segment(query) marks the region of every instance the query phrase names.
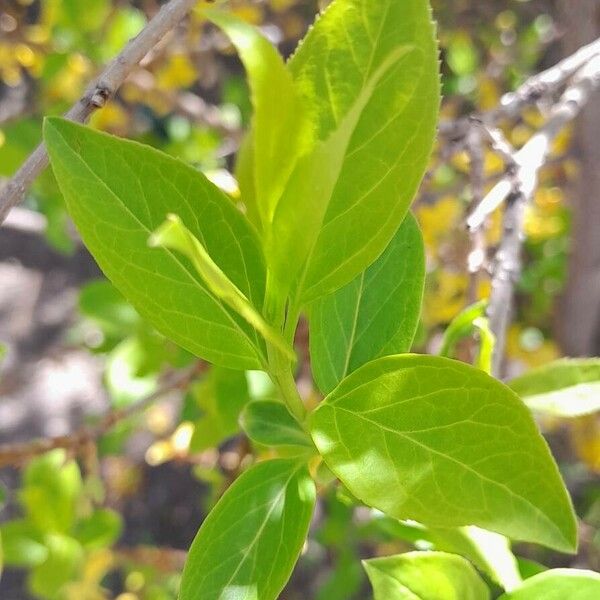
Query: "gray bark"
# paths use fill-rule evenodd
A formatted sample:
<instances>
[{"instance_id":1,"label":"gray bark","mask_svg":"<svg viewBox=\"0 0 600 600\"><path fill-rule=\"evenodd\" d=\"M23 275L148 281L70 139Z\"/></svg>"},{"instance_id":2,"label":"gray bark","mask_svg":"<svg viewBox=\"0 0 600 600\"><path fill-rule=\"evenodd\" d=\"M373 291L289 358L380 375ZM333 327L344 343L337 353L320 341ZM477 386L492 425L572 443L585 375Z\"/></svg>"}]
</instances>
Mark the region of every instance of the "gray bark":
<instances>
[{"instance_id":1,"label":"gray bark","mask_svg":"<svg viewBox=\"0 0 600 600\"><path fill-rule=\"evenodd\" d=\"M581 169L578 179L569 193L573 210L573 227L567 286L560 304L558 334L563 351L570 356L594 355L600 353L600 97L597 93L579 117L576 125L575 148ZM566 56L580 47L600 36L600 0L557 0L559 23L564 30L563 47Z\"/></svg>"}]
</instances>

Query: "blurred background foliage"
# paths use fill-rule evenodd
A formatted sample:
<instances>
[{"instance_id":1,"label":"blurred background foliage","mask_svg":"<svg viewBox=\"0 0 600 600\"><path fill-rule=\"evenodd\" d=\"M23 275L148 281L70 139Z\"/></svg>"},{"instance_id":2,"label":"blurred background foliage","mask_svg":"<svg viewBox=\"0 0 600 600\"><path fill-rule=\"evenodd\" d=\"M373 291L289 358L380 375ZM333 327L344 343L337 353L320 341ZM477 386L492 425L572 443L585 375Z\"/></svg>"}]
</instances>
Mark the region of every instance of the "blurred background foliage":
<instances>
[{"instance_id":1,"label":"blurred background foliage","mask_svg":"<svg viewBox=\"0 0 600 600\"><path fill-rule=\"evenodd\" d=\"M98 444L85 444L76 458L58 449L29 462L19 476L12 468L0 471L7 488L0 530L5 566L0 592L2 598L157 600L176 598L179 572L187 548L203 516L240 471L267 450L253 447L239 432L238 416L247 401L275 394L265 375L204 368L202 376L183 394L170 394L136 417L119 422ZM148 144L190 162L235 198L239 195L232 173L235 154L251 114L245 75L232 47L221 34L193 13L187 24L157 46L121 88L116 99L92 117L91 126ZM9 177L40 140L42 116L62 113L79 97L92 76L136 34L161 5L157 0L0 0L0 179ZM443 120L496 107L502 94L560 58L563 30L552 0L433 0L439 30L444 99ZM570 185L581 174L568 129L559 136L526 219L526 268L518 288L517 316L509 333L507 373L516 374L562 355L555 338L556 302L565 285L571 224ZM78 301L58 325L52 352L67 348L91 354L103 373L95 384L107 410L126 406L157 389L163 372L191 364L195 359L150 328L108 282L91 268L77 285ZM324 498L297 571L282 597L336 600L369 597L359 558L416 548L440 547L440 542L419 528L394 522L366 509L355 510L353 499L324 472L319 474ZM445 326L469 303L490 294L486 276L470 291L466 265L470 242L463 223L470 201L468 155L448 152L442 143L435 151L430 170L414 206L426 242L428 275L422 319L415 350L437 352ZM545 418L541 424L552 445L584 522L580 555L568 558L539 548L518 546L523 573L532 574L543 564L600 568L600 438L596 416L565 420ZM48 170L36 183L19 213L34 224L50 253L89 262L68 219L53 176ZM288 56L322 4L314 0L231 0L228 5L238 16L258 26ZM542 123L544 106L528 109L520 120L501 124L508 139L519 148ZM484 156L486 186L492 186L505 168L495 153ZM12 431L0 421L0 438L6 441L48 432L42 427ZM493 249L501 234L500 211L486 229L487 244ZM8 334L3 379L19 357ZM298 382L309 401L316 401L305 365ZM472 349L467 342L457 348L457 356L470 362ZM21 260L15 246L3 253L3 261ZM307 351L304 328L296 339L301 353ZM47 404L59 389L46 389ZM20 228L15 217L6 227Z\"/></svg>"}]
</instances>

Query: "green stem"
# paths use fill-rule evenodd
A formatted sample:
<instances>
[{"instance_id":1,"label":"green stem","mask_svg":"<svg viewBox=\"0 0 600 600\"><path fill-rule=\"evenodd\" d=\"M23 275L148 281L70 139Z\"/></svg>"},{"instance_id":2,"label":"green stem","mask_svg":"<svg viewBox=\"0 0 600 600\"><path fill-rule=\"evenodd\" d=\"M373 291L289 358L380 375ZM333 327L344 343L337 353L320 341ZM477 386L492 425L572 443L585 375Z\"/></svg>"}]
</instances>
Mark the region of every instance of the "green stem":
<instances>
[{"instance_id":1,"label":"green stem","mask_svg":"<svg viewBox=\"0 0 600 600\"><path fill-rule=\"evenodd\" d=\"M292 414L302 426L306 417L306 409L302 400L298 392L292 371L292 365L290 361L271 345L268 345L269 365L269 372L274 382L278 387L287 406Z\"/></svg>"}]
</instances>

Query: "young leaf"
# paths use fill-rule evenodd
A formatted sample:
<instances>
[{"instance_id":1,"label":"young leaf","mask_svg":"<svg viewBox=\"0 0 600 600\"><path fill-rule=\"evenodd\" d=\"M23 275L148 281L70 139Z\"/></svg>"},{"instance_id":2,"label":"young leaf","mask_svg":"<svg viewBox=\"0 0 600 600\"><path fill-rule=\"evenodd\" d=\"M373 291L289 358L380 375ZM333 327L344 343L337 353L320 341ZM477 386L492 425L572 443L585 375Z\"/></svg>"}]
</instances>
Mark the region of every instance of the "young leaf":
<instances>
[{"instance_id":1,"label":"young leaf","mask_svg":"<svg viewBox=\"0 0 600 600\"><path fill-rule=\"evenodd\" d=\"M525 402L532 410L559 417L577 417L600 411L600 359L591 359L562 359L532 370L519 377L511 380L508 384Z\"/></svg>"},{"instance_id":2,"label":"young leaf","mask_svg":"<svg viewBox=\"0 0 600 600\"><path fill-rule=\"evenodd\" d=\"M275 47L254 27L223 11L205 8L204 14L227 34L237 49L248 75L254 112L249 142L253 146L250 153L254 182L248 203L254 198L258 203L256 208L263 226L268 227L272 220L275 208L299 154L308 143L309 125L305 107L297 91L291 75Z\"/></svg>"},{"instance_id":3,"label":"young leaf","mask_svg":"<svg viewBox=\"0 0 600 600\"><path fill-rule=\"evenodd\" d=\"M373 587L375 600L487 600L491 597L489 590L472 565L465 559L457 555L440 552L410 552L403 554L362 561Z\"/></svg>"},{"instance_id":4,"label":"young leaf","mask_svg":"<svg viewBox=\"0 0 600 600\"><path fill-rule=\"evenodd\" d=\"M247 471L229 488L203 523L190 549L181 583L180 600L220 600L226 598L254 598L262 600L275 600L287 581L296 562L307 534L315 502L315 487L305 466L290 460L277 459L260 463Z\"/></svg>"},{"instance_id":5,"label":"young leaf","mask_svg":"<svg viewBox=\"0 0 600 600\"><path fill-rule=\"evenodd\" d=\"M265 266L257 236L244 217L223 193L200 173L181 162L148 147L100 133L61 119L46 119L44 131L53 169L66 200L68 209L86 244L107 276L146 319L165 335L195 354L214 363L235 368L262 368L264 362L262 342L253 329L211 292L189 262L166 249L157 250L147 247L148 237L164 220L168 213L177 212L192 234L201 241L213 259L227 276L255 306L262 306L265 286Z\"/></svg>"},{"instance_id":6,"label":"young leaf","mask_svg":"<svg viewBox=\"0 0 600 600\"><path fill-rule=\"evenodd\" d=\"M312 415L310 426L313 440L328 465L357 498L391 516L413 519L430 526L446 527L475 525L518 539L539 543L566 552L573 551L576 546L576 523L570 500L545 442L537 430L529 411L511 390L498 381L466 364L439 357L412 355L400 355L377 359L352 373L329 395Z\"/></svg>"},{"instance_id":7,"label":"young leaf","mask_svg":"<svg viewBox=\"0 0 600 600\"><path fill-rule=\"evenodd\" d=\"M66 535L53 533L46 536L45 542L48 552L46 560L33 568L28 577L28 586L35 596L46 598L56 598L65 597L61 588L75 579L77 575L81 573L84 559L84 554L81 545L73 538Z\"/></svg>"},{"instance_id":8,"label":"young leaf","mask_svg":"<svg viewBox=\"0 0 600 600\"><path fill-rule=\"evenodd\" d=\"M425 263L422 237L414 217L409 213L385 251L370 267L349 284L330 295L319 299L310 308L310 345L311 365L316 382L323 393L328 393L347 375L369 361L382 356L407 352L410 348L419 319L425 272Z\"/></svg>"},{"instance_id":9,"label":"young leaf","mask_svg":"<svg viewBox=\"0 0 600 600\"><path fill-rule=\"evenodd\" d=\"M439 355L450 358L454 351L456 344L463 338L471 334L474 327L473 323L478 318L484 317L487 304L487 301L479 301L467 307L456 316L449 324L444 333Z\"/></svg>"},{"instance_id":10,"label":"young leaf","mask_svg":"<svg viewBox=\"0 0 600 600\"><path fill-rule=\"evenodd\" d=\"M0 534L2 537L4 560L5 564L17 567L25 567L30 568L44 562L48 556L48 550L44 543L44 537L40 532L29 520L21 519L18 519L0 524Z\"/></svg>"},{"instance_id":11,"label":"young leaf","mask_svg":"<svg viewBox=\"0 0 600 600\"><path fill-rule=\"evenodd\" d=\"M161 247L177 251L188 257L210 291L243 318L269 342L281 350L290 360L295 361L295 356L293 350L283 339L279 333L268 324L257 310L237 287L231 281L213 260L202 244L188 229L177 215L169 214L167 220L149 237L149 244L153 247Z\"/></svg>"},{"instance_id":12,"label":"young leaf","mask_svg":"<svg viewBox=\"0 0 600 600\"><path fill-rule=\"evenodd\" d=\"M520 587L499 597L499 600L596 600L600 597L600 574L589 570L569 569L552 569L526 579Z\"/></svg>"},{"instance_id":13,"label":"young leaf","mask_svg":"<svg viewBox=\"0 0 600 600\"><path fill-rule=\"evenodd\" d=\"M325 141L339 128L350 128L348 145L339 145L339 176L330 197L326 198L325 214L310 248L310 257L299 293L301 300L307 302L341 287L352 280L380 255L402 222L423 175L432 145L440 100L437 50L429 5L426 0L380 0L335 0L315 24L288 65L314 118L318 140ZM350 111L359 106L360 114L354 119L347 118ZM295 202L302 207L308 198L298 196ZM305 234L300 227L295 233L296 240Z\"/></svg>"},{"instance_id":14,"label":"young leaf","mask_svg":"<svg viewBox=\"0 0 600 600\"><path fill-rule=\"evenodd\" d=\"M248 404L240 417L242 428L250 439L257 443L268 446L279 446L283 445L302 446L313 448L312 441L293 417L283 403L274 401L256 401Z\"/></svg>"},{"instance_id":15,"label":"young leaf","mask_svg":"<svg viewBox=\"0 0 600 600\"><path fill-rule=\"evenodd\" d=\"M65 450L55 449L31 461L24 472L22 488L19 493L19 498L29 521L41 531L63 533L69 533L75 521L78 504L82 490L82 484L81 473L76 461L67 458Z\"/></svg>"}]
</instances>

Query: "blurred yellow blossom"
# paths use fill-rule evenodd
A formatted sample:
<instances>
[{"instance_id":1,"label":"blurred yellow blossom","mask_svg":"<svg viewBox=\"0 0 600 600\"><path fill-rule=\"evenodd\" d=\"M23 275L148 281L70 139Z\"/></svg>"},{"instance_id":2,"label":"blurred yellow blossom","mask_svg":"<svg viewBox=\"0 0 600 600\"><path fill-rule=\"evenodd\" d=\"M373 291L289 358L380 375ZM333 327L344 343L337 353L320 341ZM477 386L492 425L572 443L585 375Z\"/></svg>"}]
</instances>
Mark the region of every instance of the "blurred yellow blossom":
<instances>
[{"instance_id":1,"label":"blurred yellow blossom","mask_svg":"<svg viewBox=\"0 0 600 600\"><path fill-rule=\"evenodd\" d=\"M440 242L455 225L462 215L462 209L460 201L454 196L444 196L432 205L424 204L419 206L416 210L416 215L421 227L425 244L428 249L434 251L438 247Z\"/></svg>"},{"instance_id":2,"label":"blurred yellow blossom","mask_svg":"<svg viewBox=\"0 0 600 600\"><path fill-rule=\"evenodd\" d=\"M548 210L543 210L536 206L527 206L525 214L525 232L529 239L533 241L541 241L555 237L565 231L566 224L561 215L553 214Z\"/></svg>"},{"instance_id":3,"label":"blurred yellow blossom","mask_svg":"<svg viewBox=\"0 0 600 600\"><path fill-rule=\"evenodd\" d=\"M600 421L597 415L587 415L570 421L569 432L574 449L579 459L583 461L589 469L600 474Z\"/></svg>"},{"instance_id":4,"label":"blurred yellow blossom","mask_svg":"<svg viewBox=\"0 0 600 600\"><path fill-rule=\"evenodd\" d=\"M198 74L196 69L187 55L179 53L170 56L164 65L159 68L156 74L157 82L158 86L164 89L169 89L187 88L195 82Z\"/></svg>"},{"instance_id":5,"label":"blurred yellow blossom","mask_svg":"<svg viewBox=\"0 0 600 600\"><path fill-rule=\"evenodd\" d=\"M447 323L453 319L464 307L466 302L466 295L469 283L469 277L464 273L450 271L446 269L442 269L435 273L435 279L432 287L425 296L423 311L423 319L426 325L431 326Z\"/></svg>"}]
</instances>

